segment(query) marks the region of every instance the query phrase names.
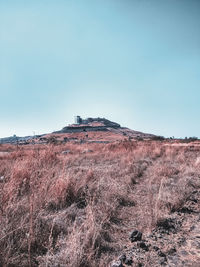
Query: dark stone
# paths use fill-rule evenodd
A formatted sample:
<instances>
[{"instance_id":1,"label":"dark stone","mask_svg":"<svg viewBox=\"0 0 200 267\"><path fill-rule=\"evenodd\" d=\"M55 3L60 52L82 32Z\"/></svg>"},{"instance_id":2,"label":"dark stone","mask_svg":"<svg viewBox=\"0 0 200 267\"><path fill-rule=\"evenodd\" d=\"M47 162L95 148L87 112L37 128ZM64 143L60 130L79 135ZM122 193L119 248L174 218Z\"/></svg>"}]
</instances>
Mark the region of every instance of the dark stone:
<instances>
[{"instance_id":1,"label":"dark stone","mask_svg":"<svg viewBox=\"0 0 200 267\"><path fill-rule=\"evenodd\" d=\"M139 247L146 251L150 250L149 249L149 245L147 245L144 241L140 241L142 242L138 243Z\"/></svg>"},{"instance_id":2,"label":"dark stone","mask_svg":"<svg viewBox=\"0 0 200 267\"><path fill-rule=\"evenodd\" d=\"M175 229L175 222L174 220L170 218L166 218L166 219L159 220L157 223L157 227L161 229L160 230L163 232L161 233L169 233L169 231L174 231Z\"/></svg>"},{"instance_id":3,"label":"dark stone","mask_svg":"<svg viewBox=\"0 0 200 267\"><path fill-rule=\"evenodd\" d=\"M160 264L162 265L166 265L167 258L165 254L161 251L159 251L158 254L161 258L160 259Z\"/></svg>"},{"instance_id":4,"label":"dark stone","mask_svg":"<svg viewBox=\"0 0 200 267\"><path fill-rule=\"evenodd\" d=\"M130 239L131 242L140 241L141 241L142 237L142 233L140 231L136 230L132 231L132 232L129 239Z\"/></svg>"},{"instance_id":5,"label":"dark stone","mask_svg":"<svg viewBox=\"0 0 200 267\"><path fill-rule=\"evenodd\" d=\"M194 211L193 210L187 207L184 207L178 210L180 211L178 212L182 213L186 213L190 214Z\"/></svg>"},{"instance_id":6,"label":"dark stone","mask_svg":"<svg viewBox=\"0 0 200 267\"><path fill-rule=\"evenodd\" d=\"M120 261L124 263L126 260L126 255L124 254L122 254L119 258Z\"/></svg>"},{"instance_id":7,"label":"dark stone","mask_svg":"<svg viewBox=\"0 0 200 267\"><path fill-rule=\"evenodd\" d=\"M129 266L133 264L133 261L131 257L129 257L125 260L125 264Z\"/></svg>"},{"instance_id":8,"label":"dark stone","mask_svg":"<svg viewBox=\"0 0 200 267\"><path fill-rule=\"evenodd\" d=\"M159 249L158 254L159 256L165 258L166 260L166 256L165 253L164 253L160 250Z\"/></svg>"},{"instance_id":9,"label":"dark stone","mask_svg":"<svg viewBox=\"0 0 200 267\"><path fill-rule=\"evenodd\" d=\"M169 255L171 255L175 253L176 252L176 248L171 248L168 252Z\"/></svg>"},{"instance_id":10,"label":"dark stone","mask_svg":"<svg viewBox=\"0 0 200 267\"><path fill-rule=\"evenodd\" d=\"M157 251L160 249L156 246L153 246L153 248L156 252Z\"/></svg>"}]
</instances>

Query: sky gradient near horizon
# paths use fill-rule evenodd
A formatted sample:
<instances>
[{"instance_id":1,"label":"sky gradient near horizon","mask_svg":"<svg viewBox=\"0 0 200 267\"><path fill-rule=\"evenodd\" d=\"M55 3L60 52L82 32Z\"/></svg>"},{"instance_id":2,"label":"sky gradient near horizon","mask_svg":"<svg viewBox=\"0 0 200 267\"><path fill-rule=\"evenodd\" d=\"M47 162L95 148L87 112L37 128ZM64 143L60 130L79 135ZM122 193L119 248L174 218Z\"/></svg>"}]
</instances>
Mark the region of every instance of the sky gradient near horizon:
<instances>
[{"instance_id":1,"label":"sky gradient near horizon","mask_svg":"<svg viewBox=\"0 0 200 267\"><path fill-rule=\"evenodd\" d=\"M191 136L200 136L200 103L200 1L194 0L78 0L36 0L32 1L18 0L0 0L0 137L10 136L14 134L21 136L51 132L60 129L69 123L73 122L75 114L84 117L104 117L119 123L132 129L160 135L180 137Z\"/></svg>"}]
</instances>

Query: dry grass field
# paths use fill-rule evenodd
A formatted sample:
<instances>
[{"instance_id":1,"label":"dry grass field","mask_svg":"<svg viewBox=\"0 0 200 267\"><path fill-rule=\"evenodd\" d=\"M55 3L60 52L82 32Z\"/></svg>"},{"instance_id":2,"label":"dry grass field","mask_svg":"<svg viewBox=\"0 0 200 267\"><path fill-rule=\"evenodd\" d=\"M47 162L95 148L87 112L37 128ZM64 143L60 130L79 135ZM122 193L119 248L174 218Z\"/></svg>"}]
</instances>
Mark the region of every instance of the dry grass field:
<instances>
[{"instance_id":1,"label":"dry grass field","mask_svg":"<svg viewBox=\"0 0 200 267\"><path fill-rule=\"evenodd\" d=\"M124 140L107 144L77 144L69 143L57 145L28 145L24 146L0 145L0 266L33 266L52 266L86 267L125 266L199 266L200 258L200 218L199 214L200 200L200 147L198 143L185 145L172 145L166 141L132 141ZM135 242L129 241L130 233L136 229L142 233L142 239Z\"/></svg>"}]
</instances>

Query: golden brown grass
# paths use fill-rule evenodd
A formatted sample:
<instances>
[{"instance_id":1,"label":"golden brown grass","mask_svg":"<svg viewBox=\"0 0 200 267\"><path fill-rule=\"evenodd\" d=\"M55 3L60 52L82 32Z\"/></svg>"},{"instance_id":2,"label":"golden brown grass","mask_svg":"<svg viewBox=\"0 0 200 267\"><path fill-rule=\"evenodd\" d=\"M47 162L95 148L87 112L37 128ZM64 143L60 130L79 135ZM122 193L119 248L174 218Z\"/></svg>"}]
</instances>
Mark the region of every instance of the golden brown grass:
<instances>
[{"instance_id":1,"label":"golden brown grass","mask_svg":"<svg viewBox=\"0 0 200 267\"><path fill-rule=\"evenodd\" d=\"M0 175L5 178L0 184L0 266L68 266L79 267L108 266L109 262L123 250L124 245L128 245L128 234L134 227L145 233L149 233L159 221L175 210L180 209L194 188L199 187L200 164L199 155L200 147L166 146L166 142L146 141L121 141L110 144L94 144L36 145L21 146L17 150L16 146L0 146L0 152L10 152L0 156ZM69 154L61 154L66 150L70 150Z\"/></svg>"}]
</instances>

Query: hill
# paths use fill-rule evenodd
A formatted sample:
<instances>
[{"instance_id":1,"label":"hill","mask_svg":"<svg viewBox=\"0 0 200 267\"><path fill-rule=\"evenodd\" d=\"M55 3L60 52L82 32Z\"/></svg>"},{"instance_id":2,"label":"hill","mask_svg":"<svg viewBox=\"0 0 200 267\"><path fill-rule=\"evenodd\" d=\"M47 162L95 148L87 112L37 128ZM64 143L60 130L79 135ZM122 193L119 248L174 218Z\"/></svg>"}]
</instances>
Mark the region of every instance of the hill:
<instances>
[{"instance_id":1,"label":"hill","mask_svg":"<svg viewBox=\"0 0 200 267\"><path fill-rule=\"evenodd\" d=\"M15 135L11 137L0 138L0 144L4 144L9 143L22 145L29 144L37 144L56 143L77 142L81 143L86 142L105 142L105 143L122 140L129 139L142 139L146 140L155 138L156 136L152 134L142 133L144 132L135 131L125 127L121 127L118 123L110 121L104 118L92 118L82 119L79 115L76 118L76 123L66 126L62 129L58 131L51 133L33 136L19 137Z\"/></svg>"},{"instance_id":2,"label":"hill","mask_svg":"<svg viewBox=\"0 0 200 267\"><path fill-rule=\"evenodd\" d=\"M69 125L63 128L62 130L54 132L55 133L70 133L87 132L96 131L94 132L100 131L109 132L113 134L117 134L126 136L134 138L151 138L155 135L143 133L138 131L131 130L125 127L121 127L118 123L110 121L104 118L91 118L83 119L79 116L77 116L75 120L76 120L76 123L74 124Z\"/></svg>"}]
</instances>

